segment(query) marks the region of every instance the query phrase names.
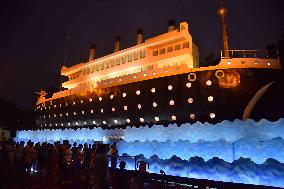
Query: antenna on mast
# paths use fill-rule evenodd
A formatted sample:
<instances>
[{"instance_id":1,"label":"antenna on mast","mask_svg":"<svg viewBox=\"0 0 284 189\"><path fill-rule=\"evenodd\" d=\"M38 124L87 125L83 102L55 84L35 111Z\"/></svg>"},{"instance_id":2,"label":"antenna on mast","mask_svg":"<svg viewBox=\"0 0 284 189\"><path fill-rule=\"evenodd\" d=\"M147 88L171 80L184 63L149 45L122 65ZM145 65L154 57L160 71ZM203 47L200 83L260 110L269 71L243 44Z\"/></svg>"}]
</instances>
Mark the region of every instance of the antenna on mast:
<instances>
[{"instance_id":1,"label":"antenna on mast","mask_svg":"<svg viewBox=\"0 0 284 189\"><path fill-rule=\"evenodd\" d=\"M223 48L225 57L229 57L229 42L228 31L226 19L227 13L227 9L224 4L224 0L219 0L220 6L220 7L217 12L220 17L221 21L222 32L223 44Z\"/></svg>"}]
</instances>

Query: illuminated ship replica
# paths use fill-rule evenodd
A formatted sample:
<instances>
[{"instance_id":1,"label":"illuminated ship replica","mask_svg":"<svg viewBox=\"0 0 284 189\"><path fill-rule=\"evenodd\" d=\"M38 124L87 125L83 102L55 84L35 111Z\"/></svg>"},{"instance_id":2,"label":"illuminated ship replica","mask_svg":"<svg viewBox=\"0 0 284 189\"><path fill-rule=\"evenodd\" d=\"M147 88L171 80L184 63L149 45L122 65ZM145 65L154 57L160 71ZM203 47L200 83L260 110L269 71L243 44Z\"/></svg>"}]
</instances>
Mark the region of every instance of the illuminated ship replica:
<instances>
[{"instance_id":1,"label":"illuminated ship replica","mask_svg":"<svg viewBox=\"0 0 284 189\"><path fill-rule=\"evenodd\" d=\"M279 79L281 67L277 53L266 51L238 50L229 50L227 27L225 20L227 11L225 7L221 7L218 11L222 24L224 49L221 54L221 61L217 66L199 67L199 57L198 48L194 43L188 29L188 24L182 21L177 28L173 21L169 22L168 32L144 41L142 29L137 31L137 45L126 49L121 49L120 38L116 39L114 53L99 58L95 57L95 44L90 47L89 62L84 62L68 68L63 65L60 75L68 77L68 81L62 83L63 90L47 96L46 91L41 92L35 108L37 125L42 128L53 127L84 127L88 126L113 128L134 125L169 122L205 122L216 123L224 120L245 119L250 118L255 105L271 84Z\"/></svg>"}]
</instances>

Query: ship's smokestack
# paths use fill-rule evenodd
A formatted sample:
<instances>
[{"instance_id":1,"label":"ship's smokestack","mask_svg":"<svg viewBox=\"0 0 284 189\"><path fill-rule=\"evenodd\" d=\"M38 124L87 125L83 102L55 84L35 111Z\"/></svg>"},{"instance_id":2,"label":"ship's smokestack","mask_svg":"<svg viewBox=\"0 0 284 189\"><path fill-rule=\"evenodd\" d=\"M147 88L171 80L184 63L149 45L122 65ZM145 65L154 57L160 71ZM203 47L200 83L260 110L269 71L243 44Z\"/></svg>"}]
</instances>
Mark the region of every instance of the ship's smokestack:
<instances>
[{"instance_id":1,"label":"ship's smokestack","mask_svg":"<svg viewBox=\"0 0 284 189\"><path fill-rule=\"evenodd\" d=\"M142 29L138 29L137 32L137 45L144 43L143 42L143 30Z\"/></svg>"},{"instance_id":2,"label":"ship's smokestack","mask_svg":"<svg viewBox=\"0 0 284 189\"><path fill-rule=\"evenodd\" d=\"M227 10L225 6L224 5L224 1L222 0L220 0L221 7L218 10L218 14L220 17L221 21L222 33L223 43L224 53L225 57L229 57L229 42L228 31L226 19L227 14Z\"/></svg>"},{"instance_id":3,"label":"ship's smokestack","mask_svg":"<svg viewBox=\"0 0 284 189\"><path fill-rule=\"evenodd\" d=\"M120 51L121 47L121 38L120 37L116 37L115 42L114 52L116 52Z\"/></svg>"},{"instance_id":4,"label":"ship's smokestack","mask_svg":"<svg viewBox=\"0 0 284 189\"><path fill-rule=\"evenodd\" d=\"M90 44L89 53L89 61L91 61L95 59L96 51L96 46L97 45L93 44L91 46Z\"/></svg>"},{"instance_id":5,"label":"ship's smokestack","mask_svg":"<svg viewBox=\"0 0 284 189\"><path fill-rule=\"evenodd\" d=\"M168 23L168 32L174 31L175 29L175 21L173 20L169 20Z\"/></svg>"}]
</instances>

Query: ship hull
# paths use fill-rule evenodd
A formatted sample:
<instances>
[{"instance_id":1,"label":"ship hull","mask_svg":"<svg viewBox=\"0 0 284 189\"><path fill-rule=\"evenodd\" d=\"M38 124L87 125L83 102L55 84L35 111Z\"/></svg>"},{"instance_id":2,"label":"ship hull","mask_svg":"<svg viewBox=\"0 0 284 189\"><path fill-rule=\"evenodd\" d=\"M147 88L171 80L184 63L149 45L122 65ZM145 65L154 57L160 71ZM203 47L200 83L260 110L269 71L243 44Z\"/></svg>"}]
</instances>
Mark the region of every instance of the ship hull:
<instances>
[{"instance_id":1,"label":"ship hull","mask_svg":"<svg viewBox=\"0 0 284 189\"><path fill-rule=\"evenodd\" d=\"M82 92L79 94L53 100L45 103L45 105L36 111L36 121L37 125L42 127L77 126L81 127L88 126L117 127L123 127L130 124L135 125L160 123L173 121L178 122L197 122L195 121L215 123L225 120L243 119L244 112L251 100L260 89L267 85L279 80L280 71L269 69L254 69L232 68L231 69L215 70L207 70L164 77L137 82L96 90ZM256 115L256 117L266 118L265 115Z\"/></svg>"}]
</instances>

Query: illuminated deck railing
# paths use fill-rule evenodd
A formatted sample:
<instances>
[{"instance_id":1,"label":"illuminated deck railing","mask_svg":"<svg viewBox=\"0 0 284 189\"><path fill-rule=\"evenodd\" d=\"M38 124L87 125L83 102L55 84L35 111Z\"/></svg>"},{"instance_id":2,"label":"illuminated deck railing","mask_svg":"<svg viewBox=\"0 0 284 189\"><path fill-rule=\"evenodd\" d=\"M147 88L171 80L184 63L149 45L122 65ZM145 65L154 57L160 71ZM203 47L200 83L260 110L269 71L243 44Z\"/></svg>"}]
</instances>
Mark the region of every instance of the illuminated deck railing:
<instances>
[{"instance_id":1,"label":"illuminated deck railing","mask_svg":"<svg viewBox=\"0 0 284 189\"><path fill-rule=\"evenodd\" d=\"M230 50L228 51L229 57L226 57L224 51L221 51L221 57L222 59L235 58L253 58L270 59L277 59L279 58L278 51L276 50Z\"/></svg>"}]
</instances>

